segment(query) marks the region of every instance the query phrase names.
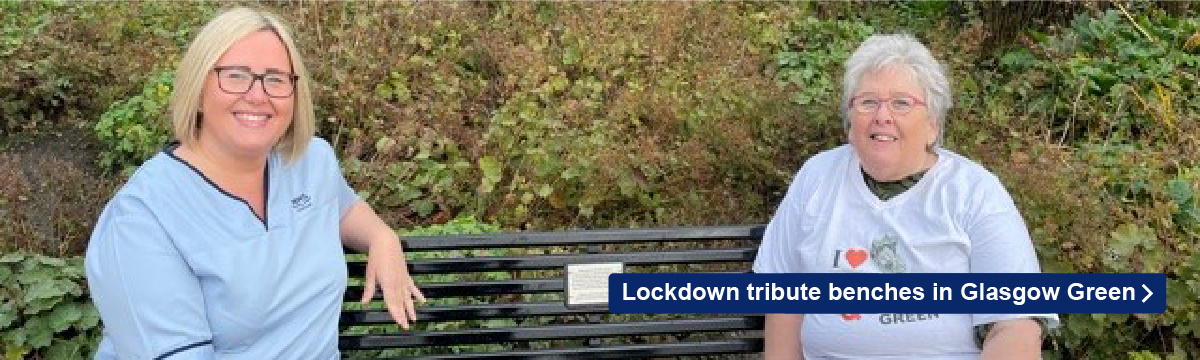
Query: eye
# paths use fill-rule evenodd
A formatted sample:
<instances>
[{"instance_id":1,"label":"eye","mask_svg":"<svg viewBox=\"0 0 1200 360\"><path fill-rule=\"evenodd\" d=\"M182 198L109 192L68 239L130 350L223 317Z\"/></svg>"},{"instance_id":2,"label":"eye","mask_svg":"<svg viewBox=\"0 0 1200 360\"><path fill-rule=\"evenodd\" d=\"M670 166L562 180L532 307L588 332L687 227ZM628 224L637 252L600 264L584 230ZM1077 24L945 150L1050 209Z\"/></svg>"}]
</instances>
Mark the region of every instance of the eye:
<instances>
[{"instance_id":1,"label":"eye","mask_svg":"<svg viewBox=\"0 0 1200 360\"><path fill-rule=\"evenodd\" d=\"M860 100L859 101L859 106L871 107L875 107L879 105L879 100L877 99L869 98L865 98Z\"/></svg>"},{"instance_id":2,"label":"eye","mask_svg":"<svg viewBox=\"0 0 1200 360\"><path fill-rule=\"evenodd\" d=\"M251 78L250 74L244 71L236 70L226 70L221 73L224 78L231 80L245 81Z\"/></svg>"},{"instance_id":3,"label":"eye","mask_svg":"<svg viewBox=\"0 0 1200 360\"><path fill-rule=\"evenodd\" d=\"M907 109L913 106L913 102L911 99L901 98L893 99L891 105L896 109Z\"/></svg>"},{"instance_id":4,"label":"eye","mask_svg":"<svg viewBox=\"0 0 1200 360\"><path fill-rule=\"evenodd\" d=\"M290 82L290 78L284 75L280 74L270 74L264 77L265 82L272 85L285 85Z\"/></svg>"}]
</instances>

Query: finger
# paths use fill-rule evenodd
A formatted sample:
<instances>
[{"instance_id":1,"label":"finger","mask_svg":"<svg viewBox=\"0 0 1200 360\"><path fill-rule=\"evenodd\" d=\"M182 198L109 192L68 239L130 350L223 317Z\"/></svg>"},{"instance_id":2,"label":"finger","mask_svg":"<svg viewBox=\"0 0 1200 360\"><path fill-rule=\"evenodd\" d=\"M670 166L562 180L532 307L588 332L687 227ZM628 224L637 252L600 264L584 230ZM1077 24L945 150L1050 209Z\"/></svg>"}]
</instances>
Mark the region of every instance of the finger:
<instances>
[{"instance_id":1,"label":"finger","mask_svg":"<svg viewBox=\"0 0 1200 360\"><path fill-rule=\"evenodd\" d=\"M404 296L402 300L404 304L404 309L407 311L408 317L411 321L415 323L417 318L415 310L415 306L410 291L409 296Z\"/></svg>"},{"instance_id":2,"label":"finger","mask_svg":"<svg viewBox=\"0 0 1200 360\"><path fill-rule=\"evenodd\" d=\"M385 288L384 293L385 300L389 312L395 322L405 330L409 330L408 320L400 302L398 294L390 294Z\"/></svg>"},{"instance_id":3,"label":"finger","mask_svg":"<svg viewBox=\"0 0 1200 360\"><path fill-rule=\"evenodd\" d=\"M423 294L419 288L419 287L414 284L410 284L410 292L418 299L420 303L424 303L427 301Z\"/></svg>"},{"instance_id":4,"label":"finger","mask_svg":"<svg viewBox=\"0 0 1200 360\"><path fill-rule=\"evenodd\" d=\"M376 287L375 278L374 274L373 267L368 264L364 281L363 288L363 293L359 303L365 304L370 302L374 295Z\"/></svg>"}]
</instances>

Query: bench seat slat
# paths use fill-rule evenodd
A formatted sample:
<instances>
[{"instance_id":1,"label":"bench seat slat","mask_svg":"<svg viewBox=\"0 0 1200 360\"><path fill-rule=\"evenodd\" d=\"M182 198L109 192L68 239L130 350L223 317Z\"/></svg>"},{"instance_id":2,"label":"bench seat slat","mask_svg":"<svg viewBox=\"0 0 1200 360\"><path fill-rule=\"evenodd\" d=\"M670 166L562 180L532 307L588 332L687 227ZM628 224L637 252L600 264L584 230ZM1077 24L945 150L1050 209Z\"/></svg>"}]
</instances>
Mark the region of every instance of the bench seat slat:
<instances>
[{"instance_id":1,"label":"bench seat slat","mask_svg":"<svg viewBox=\"0 0 1200 360\"><path fill-rule=\"evenodd\" d=\"M709 249L690 251L608 253L590 254L562 254L508 257L488 257L445 259L415 260L408 262L410 273L416 275L518 270L530 270L559 269L569 264L597 263L602 262L622 262L628 265L643 265L753 261L758 248ZM351 277L362 277L365 269L365 263L361 261L348 262L348 269Z\"/></svg>"},{"instance_id":2,"label":"bench seat slat","mask_svg":"<svg viewBox=\"0 0 1200 360\"><path fill-rule=\"evenodd\" d=\"M733 339L735 340L699 341L694 341L666 344L636 345L614 345L590 347L550 349L531 351L515 351L496 353L477 353L446 355L429 355L418 357L392 357L387 360L405 360L412 359L435 360L498 359L511 360L533 360L570 358L601 359L623 359L647 357L719 354L747 353L761 351L763 344L763 339Z\"/></svg>"},{"instance_id":3,"label":"bench seat slat","mask_svg":"<svg viewBox=\"0 0 1200 360\"><path fill-rule=\"evenodd\" d=\"M742 330L757 330L763 327L763 318L759 316L747 317L698 319L686 319L663 321L647 321L623 323L579 324L508 328L479 329L439 332L421 332L375 335L344 335L339 340L339 348L344 350L357 349L375 349L420 346L498 343L520 341L567 339L593 337L642 335L674 333Z\"/></svg>"}]
</instances>

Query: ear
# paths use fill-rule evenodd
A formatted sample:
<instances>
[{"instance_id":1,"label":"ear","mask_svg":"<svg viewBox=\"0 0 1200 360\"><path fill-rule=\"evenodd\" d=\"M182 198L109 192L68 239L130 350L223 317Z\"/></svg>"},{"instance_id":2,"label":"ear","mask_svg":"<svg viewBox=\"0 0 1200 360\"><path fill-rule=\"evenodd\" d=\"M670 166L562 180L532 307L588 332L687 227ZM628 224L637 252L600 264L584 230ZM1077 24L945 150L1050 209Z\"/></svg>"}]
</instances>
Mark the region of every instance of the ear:
<instances>
[{"instance_id":1,"label":"ear","mask_svg":"<svg viewBox=\"0 0 1200 360\"><path fill-rule=\"evenodd\" d=\"M935 120L929 122L929 126L931 137L929 140L929 143L932 144L936 143L941 134L940 133L940 129L937 124Z\"/></svg>"}]
</instances>

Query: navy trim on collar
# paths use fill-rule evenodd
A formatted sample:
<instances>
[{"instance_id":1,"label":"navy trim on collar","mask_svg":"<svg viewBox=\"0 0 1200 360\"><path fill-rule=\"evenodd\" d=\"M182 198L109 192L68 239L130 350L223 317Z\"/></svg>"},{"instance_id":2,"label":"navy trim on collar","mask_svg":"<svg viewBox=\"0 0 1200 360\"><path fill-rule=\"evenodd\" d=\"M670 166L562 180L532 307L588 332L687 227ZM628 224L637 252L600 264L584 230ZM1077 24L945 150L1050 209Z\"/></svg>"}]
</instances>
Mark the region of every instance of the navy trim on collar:
<instances>
[{"instance_id":1,"label":"navy trim on collar","mask_svg":"<svg viewBox=\"0 0 1200 360\"><path fill-rule=\"evenodd\" d=\"M264 226L264 228L269 228L267 214L269 201L269 185L270 179L269 174L270 164L270 157L264 167L263 216L260 217L246 200L227 191L218 185L197 168L185 160L177 156L174 152L182 144L177 141L173 141L161 150L163 153L186 166L197 174L211 186L223 194L246 205L250 211Z\"/></svg>"}]
</instances>

